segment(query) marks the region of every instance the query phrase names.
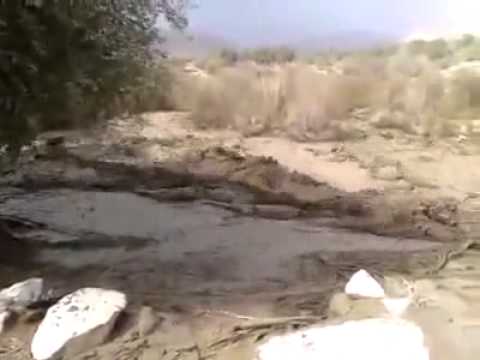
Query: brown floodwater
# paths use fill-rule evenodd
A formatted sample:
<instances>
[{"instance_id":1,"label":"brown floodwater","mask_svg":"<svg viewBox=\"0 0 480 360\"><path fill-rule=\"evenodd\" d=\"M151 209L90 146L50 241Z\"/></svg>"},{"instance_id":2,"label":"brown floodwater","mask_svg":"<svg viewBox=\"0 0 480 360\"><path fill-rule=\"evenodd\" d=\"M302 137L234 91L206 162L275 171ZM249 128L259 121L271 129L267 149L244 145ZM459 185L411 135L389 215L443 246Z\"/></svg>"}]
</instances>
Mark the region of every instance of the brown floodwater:
<instances>
[{"instance_id":1,"label":"brown floodwater","mask_svg":"<svg viewBox=\"0 0 480 360\"><path fill-rule=\"evenodd\" d=\"M340 280L334 270L322 261L322 254L369 251L379 251L405 253L433 249L438 245L426 240L386 237L318 226L300 219L284 221L237 216L226 210L199 202L172 203L160 202L131 193L115 192L89 192L57 189L48 191L4 193L0 214L12 223L31 224L14 228L18 236L27 241L35 248L31 268L38 274L50 277L55 284L69 289L83 285L120 287L133 295L170 293L180 295L211 294L221 296L247 294L311 286L315 288L333 286Z\"/></svg>"}]
</instances>

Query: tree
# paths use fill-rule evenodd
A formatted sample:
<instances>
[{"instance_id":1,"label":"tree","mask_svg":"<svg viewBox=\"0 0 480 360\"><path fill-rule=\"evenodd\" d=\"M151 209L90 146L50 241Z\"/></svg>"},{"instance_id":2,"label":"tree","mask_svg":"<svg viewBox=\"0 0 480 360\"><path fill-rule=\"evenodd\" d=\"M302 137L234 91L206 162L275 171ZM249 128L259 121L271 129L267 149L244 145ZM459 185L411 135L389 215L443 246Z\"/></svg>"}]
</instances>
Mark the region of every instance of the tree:
<instances>
[{"instance_id":1,"label":"tree","mask_svg":"<svg viewBox=\"0 0 480 360\"><path fill-rule=\"evenodd\" d=\"M0 0L0 144L7 144L15 150L39 131L73 126L98 120L117 98L140 86L145 74L155 65L156 54L153 46L159 39L157 23L161 17L177 28L184 28L187 24L185 14L188 4L186 0Z\"/></svg>"}]
</instances>

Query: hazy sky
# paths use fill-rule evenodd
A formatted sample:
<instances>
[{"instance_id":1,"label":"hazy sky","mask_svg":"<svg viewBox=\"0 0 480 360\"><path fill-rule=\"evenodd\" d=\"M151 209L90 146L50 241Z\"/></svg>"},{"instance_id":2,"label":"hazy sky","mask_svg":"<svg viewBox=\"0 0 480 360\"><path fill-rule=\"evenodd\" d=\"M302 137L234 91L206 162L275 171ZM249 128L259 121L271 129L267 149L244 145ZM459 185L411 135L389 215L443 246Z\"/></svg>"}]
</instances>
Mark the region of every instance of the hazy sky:
<instances>
[{"instance_id":1,"label":"hazy sky","mask_svg":"<svg viewBox=\"0 0 480 360\"><path fill-rule=\"evenodd\" d=\"M216 35L243 45L249 45L270 42L290 42L330 34L357 31L404 38L413 34L422 33L443 35L448 33L475 32L480 31L480 0L197 0L198 7L190 13L191 30L199 32Z\"/></svg>"}]
</instances>

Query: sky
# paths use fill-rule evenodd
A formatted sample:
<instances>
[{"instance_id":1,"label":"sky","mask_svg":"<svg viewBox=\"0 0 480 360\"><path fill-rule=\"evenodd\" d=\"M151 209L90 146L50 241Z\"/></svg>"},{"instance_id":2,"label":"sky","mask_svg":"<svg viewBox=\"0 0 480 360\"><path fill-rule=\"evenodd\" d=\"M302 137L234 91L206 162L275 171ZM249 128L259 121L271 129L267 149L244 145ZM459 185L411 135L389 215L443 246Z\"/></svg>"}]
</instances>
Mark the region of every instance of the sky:
<instances>
[{"instance_id":1,"label":"sky","mask_svg":"<svg viewBox=\"0 0 480 360\"><path fill-rule=\"evenodd\" d=\"M293 43L307 39L345 33L367 34L398 39L405 39L419 36L430 37L469 32L480 33L480 21L477 20L480 13L480 0L299 0L196 0L198 7L189 13L190 30L195 33L203 33L217 36L239 45L247 46L280 43Z\"/></svg>"}]
</instances>

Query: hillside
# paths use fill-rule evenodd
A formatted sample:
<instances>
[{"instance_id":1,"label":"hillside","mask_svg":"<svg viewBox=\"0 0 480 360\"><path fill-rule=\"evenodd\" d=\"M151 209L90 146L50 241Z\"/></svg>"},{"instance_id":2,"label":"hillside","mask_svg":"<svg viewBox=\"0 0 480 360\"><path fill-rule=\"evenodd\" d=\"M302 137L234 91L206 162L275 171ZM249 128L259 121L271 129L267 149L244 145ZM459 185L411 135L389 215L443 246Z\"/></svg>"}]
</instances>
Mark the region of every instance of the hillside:
<instances>
[{"instance_id":1,"label":"hillside","mask_svg":"<svg viewBox=\"0 0 480 360\"><path fill-rule=\"evenodd\" d=\"M170 31L164 34L165 42L161 44L161 48L167 52L171 57L192 58L200 58L205 57L212 53L217 52L224 48L230 48L234 45L221 37L208 34L197 33L193 34Z\"/></svg>"}]
</instances>

